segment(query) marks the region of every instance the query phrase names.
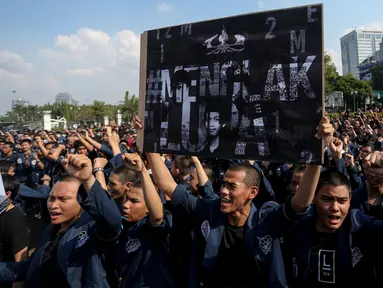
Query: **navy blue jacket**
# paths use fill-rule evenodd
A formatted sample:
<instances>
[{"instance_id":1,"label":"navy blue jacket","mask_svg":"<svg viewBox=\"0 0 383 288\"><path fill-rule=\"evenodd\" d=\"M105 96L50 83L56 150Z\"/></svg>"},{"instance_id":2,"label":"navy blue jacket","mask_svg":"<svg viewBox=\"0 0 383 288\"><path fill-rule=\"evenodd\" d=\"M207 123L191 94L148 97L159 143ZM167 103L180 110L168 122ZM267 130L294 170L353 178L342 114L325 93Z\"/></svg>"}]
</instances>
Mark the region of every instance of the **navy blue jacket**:
<instances>
[{"instance_id":1,"label":"navy blue jacket","mask_svg":"<svg viewBox=\"0 0 383 288\"><path fill-rule=\"evenodd\" d=\"M381 244L383 240L383 221L377 219L367 215L356 209L352 209L349 214L345 219L339 231L338 245L335 254L335 258L337 262L335 274L337 279L342 279L342 283L337 283L336 287L374 287L374 264L381 260L382 255L381 248ZM286 264L286 267L291 265L293 268L289 277L291 280L290 287L308 287L307 281L308 281L310 266L310 255L315 227L315 212L309 217L296 221L291 233L285 243L289 256L290 263ZM382 271L377 272L382 274Z\"/></svg>"},{"instance_id":2,"label":"navy blue jacket","mask_svg":"<svg viewBox=\"0 0 383 288\"><path fill-rule=\"evenodd\" d=\"M258 172L260 176L260 180L259 191L258 195L254 199L253 201L255 205L258 209L265 203L269 201L276 201L275 193L274 192L272 187L270 183L264 174L263 170L260 168L258 164L254 161L253 165L252 165Z\"/></svg>"},{"instance_id":3,"label":"navy blue jacket","mask_svg":"<svg viewBox=\"0 0 383 288\"><path fill-rule=\"evenodd\" d=\"M214 192L212 183L209 179L205 184L206 185L200 186L202 185L197 184L198 192L201 196L203 199L210 200L214 200L220 198L218 194Z\"/></svg>"},{"instance_id":4,"label":"navy blue jacket","mask_svg":"<svg viewBox=\"0 0 383 288\"><path fill-rule=\"evenodd\" d=\"M89 192L78 190L83 200L79 203L85 211L80 218L64 235L60 241L57 252L57 266L61 268L71 288L109 287L103 267L100 258L106 245L106 241L114 241L119 235L121 231L121 220L120 211L108 193L101 186L97 180ZM53 225L49 225L43 232L39 243L35 252L28 261L22 262L4 263L0 263L0 283L8 283L16 281L25 281L26 287L40 287L40 279L44 277L43 272L40 268L41 260L45 249L52 236Z\"/></svg>"},{"instance_id":5,"label":"navy blue jacket","mask_svg":"<svg viewBox=\"0 0 383 288\"><path fill-rule=\"evenodd\" d=\"M29 164L29 168L26 168L24 164L24 153L19 153L17 156L15 171L15 177L16 175L19 179L21 183L28 183L28 185L36 185L39 183L42 176L42 172L39 167L38 168L37 162L33 155L32 151L28 159Z\"/></svg>"},{"instance_id":6,"label":"navy blue jacket","mask_svg":"<svg viewBox=\"0 0 383 288\"><path fill-rule=\"evenodd\" d=\"M151 225L150 220L148 215L132 227L123 229L117 245L117 270L120 281L120 288L171 288L175 286L170 269L168 251L169 253L169 234L172 223L172 217L170 213L165 210L163 224L156 226Z\"/></svg>"},{"instance_id":7,"label":"navy blue jacket","mask_svg":"<svg viewBox=\"0 0 383 288\"><path fill-rule=\"evenodd\" d=\"M254 279L254 287L287 287L281 248L279 239L284 235L284 230L287 233L289 225L298 217L306 214L306 213L299 215L292 210L290 199L285 204L279 205L274 202L266 202L259 211L252 203L251 211L247 219L244 237L245 249L255 263L256 262L258 267L263 267L259 273L263 275L262 279ZM214 271L217 266L217 258L223 233L227 220L227 216L220 211L220 199L214 200L205 200L197 198L188 193L184 185L178 185L176 188L172 197L172 205L178 209L182 208L185 214L192 215L195 219L194 244L191 252L190 275L188 283L190 288L200 287L201 283L215 281L211 278L217 276ZM244 275L240 277L251 277L251 275ZM208 235L203 236L205 232L208 231Z\"/></svg>"},{"instance_id":8,"label":"navy blue jacket","mask_svg":"<svg viewBox=\"0 0 383 288\"><path fill-rule=\"evenodd\" d=\"M359 209L365 213L370 215L370 206L368 202L367 183L365 182L361 187L353 191L352 192L351 204L351 208L355 209ZM382 215L383 213L383 197L381 197L381 203Z\"/></svg>"},{"instance_id":9,"label":"navy blue jacket","mask_svg":"<svg viewBox=\"0 0 383 288\"><path fill-rule=\"evenodd\" d=\"M17 159L17 155L13 153L12 152L11 156L8 157L4 156L3 157L0 153L0 160L4 160L9 161L13 163L15 163Z\"/></svg>"},{"instance_id":10,"label":"navy blue jacket","mask_svg":"<svg viewBox=\"0 0 383 288\"><path fill-rule=\"evenodd\" d=\"M41 185L38 189L33 189L23 184L20 184L19 192L18 195L25 198L40 199L47 199L51 190L50 186L45 185Z\"/></svg>"}]
</instances>

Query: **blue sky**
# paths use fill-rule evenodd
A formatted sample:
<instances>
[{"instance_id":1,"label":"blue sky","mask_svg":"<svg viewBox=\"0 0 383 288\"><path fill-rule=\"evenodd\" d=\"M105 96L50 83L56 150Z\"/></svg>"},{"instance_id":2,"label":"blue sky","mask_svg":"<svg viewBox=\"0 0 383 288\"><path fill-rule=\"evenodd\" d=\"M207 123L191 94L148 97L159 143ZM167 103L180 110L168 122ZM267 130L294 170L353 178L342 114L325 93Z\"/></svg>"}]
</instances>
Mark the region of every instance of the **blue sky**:
<instances>
[{"instance_id":1,"label":"blue sky","mask_svg":"<svg viewBox=\"0 0 383 288\"><path fill-rule=\"evenodd\" d=\"M23 97L36 105L54 101L54 96L60 92L69 92L83 104L97 99L113 104L123 99L125 89L137 94L138 86L138 72L139 34L144 30L252 12L317 3L303 0L265 0L261 1L241 0L231 1L227 0L201 1L166 0L162 1L148 0L135 1L123 0L102 1L98 0L67 0L63 1L47 0L0 0L0 96L4 105L0 105L0 114L10 109L12 96ZM359 27L372 28L383 28L383 0L352 1L340 0L324 0L325 42L325 49L330 51L339 67L340 61L340 46L339 39L347 29ZM13 89L18 92L12 94Z\"/></svg>"}]
</instances>

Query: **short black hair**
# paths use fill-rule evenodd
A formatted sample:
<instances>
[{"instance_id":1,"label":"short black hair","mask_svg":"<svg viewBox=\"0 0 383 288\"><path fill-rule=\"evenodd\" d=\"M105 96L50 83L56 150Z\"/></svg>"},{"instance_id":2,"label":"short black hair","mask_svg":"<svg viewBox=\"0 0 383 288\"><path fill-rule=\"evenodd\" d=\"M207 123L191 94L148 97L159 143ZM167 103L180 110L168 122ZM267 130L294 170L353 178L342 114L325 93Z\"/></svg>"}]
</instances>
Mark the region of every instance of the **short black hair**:
<instances>
[{"instance_id":1,"label":"short black hair","mask_svg":"<svg viewBox=\"0 0 383 288\"><path fill-rule=\"evenodd\" d=\"M78 140L74 142L73 146L76 150L76 152L78 148L81 147L81 146L86 148L85 145L80 141Z\"/></svg>"},{"instance_id":2,"label":"short black hair","mask_svg":"<svg viewBox=\"0 0 383 288\"><path fill-rule=\"evenodd\" d=\"M202 168L203 167L205 172L207 176L210 181L213 181L214 177L214 172L212 168L208 165L206 164L202 164Z\"/></svg>"},{"instance_id":3,"label":"short black hair","mask_svg":"<svg viewBox=\"0 0 383 288\"><path fill-rule=\"evenodd\" d=\"M8 174L9 171L13 163L12 161L2 160L0 160L0 174Z\"/></svg>"},{"instance_id":4,"label":"short black hair","mask_svg":"<svg viewBox=\"0 0 383 288\"><path fill-rule=\"evenodd\" d=\"M343 174L336 170L332 169L324 171L320 175L320 176L316 190L315 194L316 194L326 185L331 185L336 187L341 186L346 186L347 190L351 193L351 185L349 179Z\"/></svg>"},{"instance_id":5,"label":"short black hair","mask_svg":"<svg viewBox=\"0 0 383 288\"><path fill-rule=\"evenodd\" d=\"M190 174L192 169L192 165L193 161L192 161L191 157L187 156L177 155L174 160L174 164L176 168L180 171L180 175L185 176Z\"/></svg>"},{"instance_id":6,"label":"short black hair","mask_svg":"<svg viewBox=\"0 0 383 288\"><path fill-rule=\"evenodd\" d=\"M6 143L5 141L3 145L7 145L11 148L14 149L14 144L12 142L6 141Z\"/></svg>"},{"instance_id":7,"label":"short black hair","mask_svg":"<svg viewBox=\"0 0 383 288\"><path fill-rule=\"evenodd\" d=\"M136 182L136 181L138 177L136 172L130 169L126 166L124 165L122 165L118 167L111 173L117 175L118 175L122 185L124 185L128 182L132 182L132 183Z\"/></svg>"},{"instance_id":8,"label":"short black hair","mask_svg":"<svg viewBox=\"0 0 383 288\"><path fill-rule=\"evenodd\" d=\"M367 147L371 148L372 152L374 149L374 144L369 142L364 144L363 144L361 148L366 148Z\"/></svg>"},{"instance_id":9,"label":"short black hair","mask_svg":"<svg viewBox=\"0 0 383 288\"><path fill-rule=\"evenodd\" d=\"M51 141L47 143L43 146L47 147L45 146L49 145L53 145L53 148L57 148L58 146L59 145L55 142Z\"/></svg>"},{"instance_id":10,"label":"short black hair","mask_svg":"<svg viewBox=\"0 0 383 288\"><path fill-rule=\"evenodd\" d=\"M253 166L248 163L244 162L245 163L236 163L231 165L228 169L228 171L241 171L245 172L245 176L243 180L244 183L249 187L255 186L259 187L260 181L260 176L258 172Z\"/></svg>"},{"instance_id":11,"label":"short black hair","mask_svg":"<svg viewBox=\"0 0 383 288\"><path fill-rule=\"evenodd\" d=\"M28 138L27 139L23 139L20 141L20 145L21 144L26 142L31 145L32 144L32 140Z\"/></svg>"},{"instance_id":12,"label":"short black hair","mask_svg":"<svg viewBox=\"0 0 383 288\"><path fill-rule=\"evenodd\" d=\"M11 192L10 199L13 200L15 199L18 194L20 186L20 182L18 178L14 176L7 174L2 174L1 176L3 181L5 192Z\"/></svg>"}]
</instances>

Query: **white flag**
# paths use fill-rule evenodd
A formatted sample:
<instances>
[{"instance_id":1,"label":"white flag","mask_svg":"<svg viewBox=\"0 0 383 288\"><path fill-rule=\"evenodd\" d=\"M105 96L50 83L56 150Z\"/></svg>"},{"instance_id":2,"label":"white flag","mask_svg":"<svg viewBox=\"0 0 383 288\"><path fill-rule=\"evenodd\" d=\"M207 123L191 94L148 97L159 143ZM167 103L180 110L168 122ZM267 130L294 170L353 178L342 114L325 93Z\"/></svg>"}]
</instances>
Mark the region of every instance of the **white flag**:
<instances>
[{"instance_id":1,"label":"white flag","mask_svg":"<svg viewBox=\"0 0 383 288\"><path fill-rule=\"evenodd\" d=\"M0 203L2 203L6 198L5 190L3 182L2 177L0 177Z\"/></svg>"}]
</instances>

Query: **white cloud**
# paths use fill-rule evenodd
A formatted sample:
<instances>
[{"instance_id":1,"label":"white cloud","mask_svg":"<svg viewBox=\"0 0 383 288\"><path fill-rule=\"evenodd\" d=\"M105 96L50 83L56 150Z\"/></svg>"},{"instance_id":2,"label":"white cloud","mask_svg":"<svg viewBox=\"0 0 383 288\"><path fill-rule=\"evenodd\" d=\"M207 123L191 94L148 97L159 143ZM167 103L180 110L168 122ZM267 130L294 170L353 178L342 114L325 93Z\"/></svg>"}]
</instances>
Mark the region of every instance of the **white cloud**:
<instances>
[{"instance_id":1,"label":"white cloud","mask_svg":"<svg viewBox=\"0 0 383 288\"><path fill-rule=\"evenodd\" d=\"M332 60L335 65L337 69L337 71L341 76L342 72L342 68L341 53L334 49L326 49L326 52L331 56Z\"/></svg>"},{"instance_id":2,"label":"white cloud","mask_svg":"<svg viewBox=\"0 0 383 288\"><path fill-rule=\"evenodd\" d=\"M161 2L158 2L157 6L157 10L161 12L168 12L174 10L174 7L169 4Z\"/></svg>"},{"instance_id":3,"label":"white cloud","mask_svg":"<svg viewBox=\"0 0 383 288\"><path fill-rule=\"evenodd\" d=\"M96 72L92 69L88 68L83 69L79 68L81 69L68 69L67 72L69 74L83 76L89 76L94 74Z\"/></svg>"},{"instance_id":4,"label":"white cloud","mask_svg":"<svg viewBox=\"0 0 383 288\"><path fill-rule=\"evenodd\" d=\"M257 4L257 8L260 9L264 9L265 7L265 3L261 0L262 1L258 1Z\"/></svg>"},{"instance_id":5,"label":"white cloud","mask_svg":"<svg viewBox=\"0 0 383 288\"><path fill-rule=\"evenodd\" d=\"M64 36L66 35L58 35L56 38L56 45L55 43L56 48L61 49L64 51L75 52L84 52L88 51L88 47L83 44L80 38L76 35Z\"/></svg>"},{"instance_id":6,"label":"white cloud","mask_svg":"<svg viewBox=\"0 0 383 288\"><path fill-rule=\"evenodd\" d=\"M27 62L19 55L13 52L5 51L0 51L1 58L0 71L0 91L1 99L0 112L5 112L11 109L11 102L16 97L21 97L31 102L31 104L42 104L48 101L52 102L51 97L55 92L60 90L60 84L54 76L48 74L43 71L37 71L34 66L32 70L32 64ZM16 93L11 92L16 90Z\"/></svg>"},{"instance_id":7,"label":"white cloud","mask_svg":"<svg viewBox=\"0 0 383 288\"><path fill-rule=\"evenodd\" d=\"M88 28L78 29L77 34L68 36L61 35L56 38L55 49L41 49L42 55L52 60L59 61L64 65L67 63L67 65L73 67L72 63L82 63L82 66L95 66L103 69L106 68L124 67L130 69L138 69L140 53L140 37L130 30L119 31L113 38L103 31L92 30ZM67 68L66 70L73 68Z\"/></svg>"},{"instance_id":8,"label":"white cloud","mask_svg":"<svg viewBox=\"0 0 383 288\"><path fill-rule=\"evenodd\" d=\"M8 51L0 51L0 68L9 72L16 72L14 73L24 72L32 69L32 64L27 62L19 55L15 53Z\"/></svg>"},{"instance_id":9,"label":"white cloud","mask_svg":"<svg viewBox=\"0 0 383 288\"><path fill-rule=\"evenodd\" d=\"M345 34L346 34L356 29L371 30L377 30L382 31L383 29L383 22L379 21L375 21L377 22L372 22L366 25L362 25L357 27L348 28L344 30Z\"/></svg>"},{"instance_id":10,"label":"white cloud","mask_svg":"<svg viewBox=\"0 0 383 288\"><path fill-rule=\"evenodd\" d=\"M26 60L22 56L10 51L0 51L0 92L1 98L6 97L6 103L0 106L0 113L10 109L12 97L22 97L34 104L42 104L48 102L54 102L55 95L60 92L68 92L82 104L88 104L95 100L99 100L114 104L123 99L126 90L138 95L138 84L140 49L140 36L129 30L124 30L111 35L103 31L86 28L81 28L71 35L57 35L53 47L41 47L38 54L33 59L33 64ZM12 90L16 90L17 94L12 94Z\"/></svg>"},{"instance_id":11,"label":"white cloud","mask_svg":"<svg viewBox=\"0 0 383 288\"><path fill-rule=\"evenodd\" d=\"M59 84L53 75L48 75L43 71L37 71L32 63L25 60L22 56L10 51L0 51L0 91L1 99L0 112L10 111L12 99L16 97L22 97L30 101L35 104L39 103L41 99L48 99L48 94L58 90ZM16 90L16 93L11 92Z\"/></svg>"}]
</instances>

